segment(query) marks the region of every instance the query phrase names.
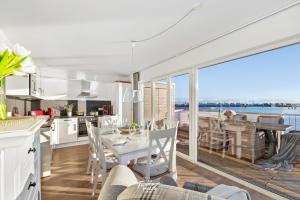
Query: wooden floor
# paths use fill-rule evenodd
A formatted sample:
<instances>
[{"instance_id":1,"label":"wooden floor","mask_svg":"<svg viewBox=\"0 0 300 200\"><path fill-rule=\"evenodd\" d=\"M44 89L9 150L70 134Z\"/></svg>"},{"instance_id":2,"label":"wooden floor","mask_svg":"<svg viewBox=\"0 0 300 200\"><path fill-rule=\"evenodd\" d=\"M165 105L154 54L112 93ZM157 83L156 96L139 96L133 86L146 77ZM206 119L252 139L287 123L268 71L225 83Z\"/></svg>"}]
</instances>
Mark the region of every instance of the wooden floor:
<instances>
[{"instance_id":1,"label":"wooden floor","mask_svg":"<svg viewBox=\"0 0 300 200\"><path fill-rule=\"evenodd\" d=\"M91 197L91 186L89 182L89 175L85 175L88 155L87 146L85 145L79 146L53 150L52 175L42 179L42 200L82 200L98 199ZM271 199L255 191L251 190L223 177L202 168L180 158L177 158L178 183L181 187L185 181L189 181L213 186L220 184L234 185L249 190L253 200L268 200Z\"/></svg>"}]
</instances>

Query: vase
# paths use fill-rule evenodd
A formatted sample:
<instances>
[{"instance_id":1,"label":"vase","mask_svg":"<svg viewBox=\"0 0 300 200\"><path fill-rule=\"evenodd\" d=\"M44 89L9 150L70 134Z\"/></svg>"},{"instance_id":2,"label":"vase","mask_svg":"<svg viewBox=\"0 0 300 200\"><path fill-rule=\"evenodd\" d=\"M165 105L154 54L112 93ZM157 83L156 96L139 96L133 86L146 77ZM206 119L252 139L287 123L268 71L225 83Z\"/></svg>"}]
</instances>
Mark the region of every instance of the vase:
<instances>
[{"instance_id":1,"label":"vase","mask_svg":"<svg viewBox=\"0 0 300 200\"><path fill-rule=\"evenodd\" d=\"M6 101L5 86L5 79L4 77L0 79L0 120L5 120L7 117L7 108Z\"/></svg>"},{"instance_id":2,"label":"vase","mask_svg":"<svg viewBox=\"0 0 300 200\"><path fill-rule=\"evenodd\" d=\"M72 117L72 112L67 112L67 116L70 117Z\"/></svg>"}]
</instances>

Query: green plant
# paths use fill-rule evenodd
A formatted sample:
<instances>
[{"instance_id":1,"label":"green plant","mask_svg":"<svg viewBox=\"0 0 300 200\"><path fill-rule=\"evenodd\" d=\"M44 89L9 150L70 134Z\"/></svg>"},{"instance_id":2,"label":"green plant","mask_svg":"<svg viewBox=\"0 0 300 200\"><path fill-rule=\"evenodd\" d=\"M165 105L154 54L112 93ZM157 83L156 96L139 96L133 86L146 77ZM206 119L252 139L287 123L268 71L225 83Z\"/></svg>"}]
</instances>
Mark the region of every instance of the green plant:
<instances>
[{"instance_id":1,"label":"green plant","mask_svg":"<svg viewBox=\"0 0 300 200\"><path fill-rule=\"evenodd\" d=\"M132 123L130 126L130 128L135 129L139 128L139 125L136 123Z\"/></svg>"},{"instance_id":2,"label":"green plant","mask_svg":"<svg viewBox=\"0 0 300 200\"><path fill-rule=\"evenodd\" d=\"M28 73L32 73L35 71L35 67L29 58L30 52L23 47L17 44L13 47L13 50L3 44L0 44L0 118L1 120L5 120L7 116L7 110L5 94L5 79L7 76L16 75L25 75Z\"/></svg>"},{"instance_id":3,"label":"green plant","mask_svg":"<svg viewBox=\"0 0 300 200\"><path fill-rule=\"evenodd\" d=\"M66 106L66 111L68 112L72 112L73 110L73 104L70 104Z\"/></svg>"}]
</instances>

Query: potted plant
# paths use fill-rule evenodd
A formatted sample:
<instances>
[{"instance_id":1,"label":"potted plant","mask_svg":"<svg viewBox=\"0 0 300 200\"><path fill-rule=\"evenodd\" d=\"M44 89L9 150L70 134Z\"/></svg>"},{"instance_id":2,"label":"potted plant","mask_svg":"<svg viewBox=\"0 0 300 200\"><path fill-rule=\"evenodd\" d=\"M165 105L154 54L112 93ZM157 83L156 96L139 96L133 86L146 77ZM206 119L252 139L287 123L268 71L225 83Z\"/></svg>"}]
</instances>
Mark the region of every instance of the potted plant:
<instances>
[{"instance_id":1,"label":"potted plant","mask_svg":"<svg viewBox=\"0 0 300 200\"><path fill-rule=\"evenodd\" d=\"M67 115L68 117L72 117L73 105L74 104L70 104L66 106Z\"/></svg>"},{"instance_id":2,"label":"potted plant","mask_svg":"<svg viewBox=\"0 0 300 200\"><path fill-rule=\"evenodd\" d=\"M138 131L139 131L139 125L136 123L132 123L129 127L130 133L134 134L135 133Z\"/></svg>"},{"instance_id":3,"label":"potted plant","mask_svg":"<svg viewBox=\"0 0 300 200\"><path fill-rule=\"evenodd\" d=\"M0 120L5 120L7 117L6 95L5 92L5 78L8 76L16 75L23 76L30 73L34 73L35 71L35 66L29 56L31 52L26 49L23 47L17 44L11 49L7 46L3 44L0 44Z\"/></svg>"}]
</instances>

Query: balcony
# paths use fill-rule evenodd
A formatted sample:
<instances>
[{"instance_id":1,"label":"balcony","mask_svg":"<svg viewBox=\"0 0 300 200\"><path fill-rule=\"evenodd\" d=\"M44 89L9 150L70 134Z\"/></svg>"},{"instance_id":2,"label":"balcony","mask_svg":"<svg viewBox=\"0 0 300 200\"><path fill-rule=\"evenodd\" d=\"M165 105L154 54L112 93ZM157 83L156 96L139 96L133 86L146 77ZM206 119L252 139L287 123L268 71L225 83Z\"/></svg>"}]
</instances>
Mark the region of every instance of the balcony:
<instances>
[{"instance_id":1,"label":"balcony","mask_svg":"<svg viewBox=\"0 0 300 200\"><path fill-rule=\"evenodd\" d=\"M293 126L286 132L291 131L296 134L300 134L299 129L300 117L296 114L282 114L282 115L266 113L238 113L238 115L245 116L249 119L241 121L228 120L221 122L228 138L232 138L236 141L231 145L227 139L222 141L228 141L225 147L225 152L223 152L223 142L211 144L210 136L214 134L213 130L210 130L209 123L210 120L217 120L220 114L218 111L199 111L198 116L198 135L197 139L198 143L197 153L198 161L209 165L217 169L230 174L238 178L254 184L273 192L278 193L289 198L300 198L298 191L300 187L300 140L297 145L298 150L294 159L294 168L290 171L267 169L263 168L256 164L269 160L267 157L271 158L271 155L268 156L269 140L268 142L265 133L261 129L258 133L255 125L258 116L266 116L279 117L284 116L285 124ZM178 130L178 138L177 151L187 155L189 154L189 127L188 110L179 109L175 111L175 117L180 123ZM237 156L238 147L237 142L236 133L241 127L242 133L241 131L240 155ZM229 124L233 127L228 128Z\"/></svg>"}]
</instances>

